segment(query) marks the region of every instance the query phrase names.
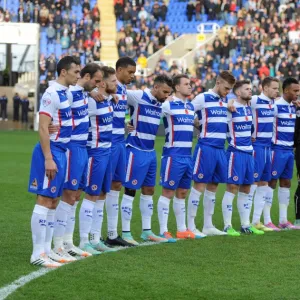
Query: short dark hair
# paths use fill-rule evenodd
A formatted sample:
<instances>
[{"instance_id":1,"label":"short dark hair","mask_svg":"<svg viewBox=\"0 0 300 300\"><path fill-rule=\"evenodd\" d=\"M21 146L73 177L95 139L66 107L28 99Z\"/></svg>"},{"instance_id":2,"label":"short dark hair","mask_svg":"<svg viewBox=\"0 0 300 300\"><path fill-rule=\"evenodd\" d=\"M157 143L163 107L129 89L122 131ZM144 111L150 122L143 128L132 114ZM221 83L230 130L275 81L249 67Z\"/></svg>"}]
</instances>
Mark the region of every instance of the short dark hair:
<instances>
[{"instance_id":1,"label":"short dark hair","mask_svg":"<svg viewBox=\"0 0 300 300\"><path fill-rule=\"evenodd\" d=\"M236 91L241 87L246 84L251 84L251 81L249 80L239 80L238 82L237 80L233 88L233 93L236 94Z\"/></svg>"},{"instance_id":2,"label":"short dark hair","mask_svg":"<svg viewBox=\"0 0 300 300\"><path fill-rule=\"evenodd\" d=\"M154 85L157 84L166 84L170 87L172 88L173 83L171 78L169 76L162 74L164 75L159 75L156 77L155 77L154 81Z\"/></svg>"},{"instance_id":3,"label":"short dark hair","mask_svg":"<svg viewBox=\"0 0 300 300\"><path fill-rule=\"evenodd\" d=\"M129 65L132 66L136 67L136 64L134 60L129 57L122 57L118 59L116 63L116 70L120 67L127 68Z\"/></svg>"},{"instance_id":4,"label":"short dark hair","mask_svg":"<svg viewBox=\"0 0 300 300\"><path fill-rule=\"evenodd\" d=\"M63 69L68 70L71 68L71 64L73 64L80 65L79 61L72 56L66 56L59 60L59 61L57 65L57 73L59 77Z\"/></svg>"},{"instance_id":5,"label":"short dark hair","mask_svg":"<svg viewBox=\"0 0 300 300\"><path fill-rule=\"evenodd\" d=\"M224 80L230 84L235 84L235 80L236 81L234 77L231 72L227 71L221 71L218 76L220 78Z\"/></svg>"},{"instance_id":6,"label":"short dark hair","mask_svg":"<svg viewBox=\"0 0 300 300\"><path fill-rule=\"evenodd\" d=\"M90 74L91 78L93 78L93 77L98 71L102 71L100 67L100 66L95 63L91 63L87 64L84 68L83 67L80 73L81 78L83 78L86 74Z\"/></svg>"},{"instance_id":7,"label":"short dark hair","mask_svg":"<svg viewBox=\"0 0 300 300\"><path fill-rule=\"evenodd\" d=\"M271 86L269 85L273 82L278 82L278 83L280 82L279 79L278 79L275 77L265 77L262 82L262 88L264 88L266 86Z\"/></svg>"},{"instance_id":8,"label":"short dark hair","mask_svg":"<svg viewBox=\"0 0 300 300\"><path fill-rule=\"evenodd\" d=\"M105 79L109 78L110 75L112 75L116 74L116 72L114 68L106 66L103 66L101 69L103 73L103 79Z\"/></svg>"},{"instance_id":9,"label":"short dark hair","mask_svg":"<svg viewBox=\"0 0 300 300\"><path fill-rule=\"evenodd\" d=\"M291 85L294 84L299 84L299 81L296 79L292 77L290 77L286 78L283 82L282 87L283 92L285 92L283 91Z\"/></svg>"},{"instance_id":10,"label":"short dark hair","mask_svg":"<svg viewBox=\"0 0 300 300\"><path fill-rule=\"evenodd\" d=\"M176 86L180 84L182 78L190 79L188 75L184 74L177 74L179 75L175 75L172 79L173 90L176 91L175 88Z\"/></svg>"}]
</instances>

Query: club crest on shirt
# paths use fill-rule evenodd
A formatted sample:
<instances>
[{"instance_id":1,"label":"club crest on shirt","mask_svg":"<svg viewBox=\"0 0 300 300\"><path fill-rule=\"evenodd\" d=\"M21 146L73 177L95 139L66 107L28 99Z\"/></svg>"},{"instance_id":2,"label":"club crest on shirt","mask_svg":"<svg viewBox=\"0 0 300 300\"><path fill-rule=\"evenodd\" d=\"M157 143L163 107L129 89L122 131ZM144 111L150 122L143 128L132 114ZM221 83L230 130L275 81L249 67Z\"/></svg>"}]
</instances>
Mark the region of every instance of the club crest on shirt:
<instances>
[{"instance_id":1,"label":"club crest on shirt","mask_svg":"<svg viewBox=\"0 0 300 300\"><path fill-rule=\"evenodd\" d=\"M56 187L54 186L52 187L51 188L51 192L54 193L56 192Z\"/></svg>"},{"instance_id":2,"label":"club crest on shirt","mask_svg":"<svg viewBox=\"0 0 300 300\"><path fill-rule=\"evenodd\" d=\"M135 178L133 181L132 179L132 184L135 185L137 185L138 182Z\"/></svg>"},{"instance_id":3,"label":"club crest on shirt","mask_svg":"<svg viewBox=\"0 0 300 300\"><path fill-rule=\"evenodd\" d=\"M37 187L37 179L35 178L32 182L30 186L31 189L35 189L36 191Z\"/></svg>"},{"instance_id":4,"label":"club crest on shirt","mask_svg":"<svg viewBox=\"0 0 300 300\"><path fill-rule=\"evenodd\" d=\"M254 178L258 178L258 173L254 173Z\"/></svg>"},{"instance_id":5,"label":"club crest on shirt","mask_svg":"<svg viewBox=\"0 0 300 300\"><path fill-rule=\"evenodd\" d=\"M77 183L77 180L75 179L72 180L72 184L74 187Z\"/></svg>"},{"instance_id":6,"label":"club crest on shirt","mask_svg":"<svg viewBox=\"0 0 300 300\"><path fill-rule=\"evenodd\" d=\"M175 183L172 179L170 182L169 180L169 185L172 186L174 186Z\"/></svg>"},{"instance_id":7,"label":"club crest on shirt","mask_svg":"<svg viewBox=\"0 0 300 300\"><path fill-rule=\"evenodd\" d=\"M51 99L49 98L45 98L47 99L43 99L42 103L44 107L46 107L50 105L51 103Z\"/></svg>"},{"instance_id":8,"label":"club crest on shirt","mask_svg":"<svg viewBox=\"0 0 300 300\"><path fill-rule=\"evenodd\" d=\"M277 171L272 171L272 175L275 176L277 175Z\"/></svg>"},{"instance_id":9,"label":"club crest on shirt","mask_svg":"<svg viewBox=\"0 0 300 300\"><path fill-rule=\"evenodd\" d=\"M98 187L96 186L98 185L92 185L91 189L94 191L96 191Z\"/></svg>"},{"instance_id":10,"label":"club crest on shirt","mask_svg":"<svg viewBox=\"0 0 300 300\"><path fill-rule=\"evenodd\" d=\"M199 173L198 176L199 179L203 179L204 175L205 174Z\"/></svg>"}]
</instances>

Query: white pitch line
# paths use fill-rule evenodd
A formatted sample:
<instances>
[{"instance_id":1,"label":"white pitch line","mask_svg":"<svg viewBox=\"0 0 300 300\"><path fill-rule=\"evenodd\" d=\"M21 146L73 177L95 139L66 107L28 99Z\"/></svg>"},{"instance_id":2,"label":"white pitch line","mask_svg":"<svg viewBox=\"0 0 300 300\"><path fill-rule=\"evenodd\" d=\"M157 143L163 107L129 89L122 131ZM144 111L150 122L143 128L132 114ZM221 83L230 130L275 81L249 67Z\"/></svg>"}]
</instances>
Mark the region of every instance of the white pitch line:
<instances>
[{"instance_id":1,"label":"white pitch line","mask_svg":"<svg viewBox=\"0 0 300 300\"><path fill-rule=\"evenodd\" d=\"M1 288L0 289L0 300L3 300L18 289L31 281L44 275L56 269L43 268L41 269L33 272L27 275L23 276L9 284ZM159 244L161 243L151 242L145 242L138 245L141 246L150 246ZM136 248L134 247L123 247L125 248L120 248L117 250L124 250L132 248Z\"/></svg>"}]
</instances>

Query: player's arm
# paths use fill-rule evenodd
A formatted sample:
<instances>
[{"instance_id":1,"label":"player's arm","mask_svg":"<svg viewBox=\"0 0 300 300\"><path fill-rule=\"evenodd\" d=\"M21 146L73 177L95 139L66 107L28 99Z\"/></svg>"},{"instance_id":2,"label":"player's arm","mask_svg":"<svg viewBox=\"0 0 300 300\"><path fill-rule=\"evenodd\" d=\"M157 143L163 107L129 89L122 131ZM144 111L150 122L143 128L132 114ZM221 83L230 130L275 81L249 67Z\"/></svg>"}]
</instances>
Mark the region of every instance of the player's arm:
<instances>
[{"instance_id":1,"label":"player's arm","mask_svg":"<svg viewBox=\"0 0 300 300\"><path fill-rule=\"evenodd\" d=\"M194 107L194 109L195 113L199 111L205 107L205 103L204 94L199 94L199 95L195 97L192 101L193 102L191 102Z\"/></svg>"},{"instance_id":2,"label":"player's arm","mask_svg":"<svg viewBox=\"0 0 300 300\"><path fill-rule=\"evenodd\" d=\"M130 106L136 107L138 105L139 101L141 98L143 94L143 91L139 90L128 90L127 93L127 105Z\"/></svg>"},{"instance_id":3,"label":"player's arm","mask_svg":"<svg viewBox=\"0 0 300 300\"><path fill-rule=\"evenodd\" d=\"M98 88L94 89L93 91L89 92L89 96L95 100L97 102L102 102L106 99L105 98L101 93Z\"/></svg>"},{"instance_id":4,"label":"player's arm","mask_svg":"<svg viewBox=\"0 0 300 300\"><path fill-rule=\"evenodd\" d=\"M89 96L88 103L88 113L89 117L95 116L96 114L97 109L96 100L94 98L90 97Z\"/></svg>"},{"instance_id":5,"label":"player's arm","mask_svg":"<svg viewBox=\"0 0 300 300\"><path fill-rule=\"evenodd\" d=\"M233 97L232 99L228 100L227 108L229 112L237 112L236 108L234 104L235 99Z\"/></svg>"},{"instance_id":6,"label":"player's arm","mask_svg":"<svg viewBox=\"0 0 300 300\"><path fill-rule=\"evenodd\" d=\"M45 160L45 167L46 175L49 180L53 180L55 177L58 170L56 164L53 159L50 146L50 140L48 127L52 121L52 117L55 111L55 101L51 98L49 93L42 99L39 114L39 131L40 143Z\"/></svg>"}]
</instances>

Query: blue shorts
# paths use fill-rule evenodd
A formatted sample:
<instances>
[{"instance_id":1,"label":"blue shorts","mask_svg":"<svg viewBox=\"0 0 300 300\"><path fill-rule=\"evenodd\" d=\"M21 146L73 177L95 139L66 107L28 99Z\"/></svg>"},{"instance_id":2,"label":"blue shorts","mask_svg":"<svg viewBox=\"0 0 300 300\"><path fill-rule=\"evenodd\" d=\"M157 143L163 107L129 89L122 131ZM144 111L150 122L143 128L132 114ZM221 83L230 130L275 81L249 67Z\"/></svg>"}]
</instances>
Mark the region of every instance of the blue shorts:
<instances>
[{"instance_id":1,"label":"blue shorts","mask_svg":"<svg viewBox=\"0 0 300 300\"><path fill-rule=\"evenodd\" d=\"M33 151L31 164L30 177L29 182L28 191L35 194L51 198L56 198L61 196L65 179L67 161L66 160L66 155L65 151L55 147L51 147L51 151L52 155L57 167L58 171L54 179L50 181L46 175L45 170L45 161L43 153L41 147L39 142L35 147Z\"/></svg>"},{"instance_id":2,"label":"blue shorts","mask_svg":"<svg viewBox=\"0 0 300 300\"><path fill-rule=\"evenodd\" d=\"M85 192L88 194L93 196L100 195L101 191L104 193L109 193L112 179L111 166L111 153L110 149L105 149L95 148L97 149L88 150L88 163L87 178Z\"/></svg>"},{"instance_id":3,"label":"blue shorts","mask_svg":"<svg viewBox=\"0 0 300 300\"><path fill-rule=\"evenodd\" d=\"M294 161L294 153L292 150L288 150L272 149L271 158L272 156L271 177L273 179L280 179L278 178L287 179L292 179L293 175Z\"/></svg>"},{"instance_id":4,"label":"blue shorts","mask_svg":"<svg viewBox=\"0 0 300 300\"><path fill-rule=\"evenodd\" d=\"M193 164L192 157L184 156L177 156L172 157L168 156L162 158L161 164L160 179L160 185L165 188L175 190L178 188L186 189L190 189L191 185L192 178Z\"/></svg>"},{"instance_id":5,"label":"blue shorts","mask_svg":"<svg viewBox=\"0 0 300 300\"><path fill-rule=\"evenodd\" d=\"M67 162L66 179L65 177L64 189L73 190L84 189L86 185L87 170L88 162L88 157L87 148L83 147L73 144L69 144L66 154Z\"/></svg>"},{"instance_id":6,"label":"blue shorts","mask_svg":"<svg viewBox=\"0 0 300 300\"><path fill-rule=\"evenodd\" d=\"M117 143L112 145L111 151L112 159L112 180L118 182L122 182L122 184L125 180L126 168L126 148L125 143L121 142L123 143Z\"/></svg>"},{"instance_id":7,"label":"blue shorts","mask_svg":"<svg viewBox=\"0 0 300 300\"><path fill-rule=\"evenodd\" d=\"M241 184L250 185L254 183L254 160L253 155L245 152L239 151L227 151L228 168L227 177L227 183L230 184L243 185Z\"/></svg>"},{"instance_id":8,"label":"blue shorts","mask_svg":"<svg viewBox=\"0 0 300 300\"><path fill-rule=\"evenodd\" d=\"M255 182L264 181L269 182L271 179L271 151L270 147L265 147L257 146L253 145L254 150L253 154L254 156L254 180Z\"/></svg>"},{"instance_id":9,"label":"blue shorts","mask_svg":"<svg viewBox=\"0 0 300 300\"><path fill-rule=\"evenodd\" d=\"M144 186L152 187L155 186L156 180L156 167L157 169L156 152L154 151L144 151L128 146L130 147L126 147L126 161L127 159L126 176L124 186L127 188L137 190Z\"/></svg>"},{"instance_id":10,"label":"blue shorts","mask_svg":"<svg viewBox=\"0 0 300 300\"><path fill-rule=\"evenodd\" d=\"M228 163L227 162L226 153L224 149L207 146L198 143L195 148L193 160L194 165L193 176L193 180L198 183L227 183L227 167Z\"/></svg>"}]
</instances>

